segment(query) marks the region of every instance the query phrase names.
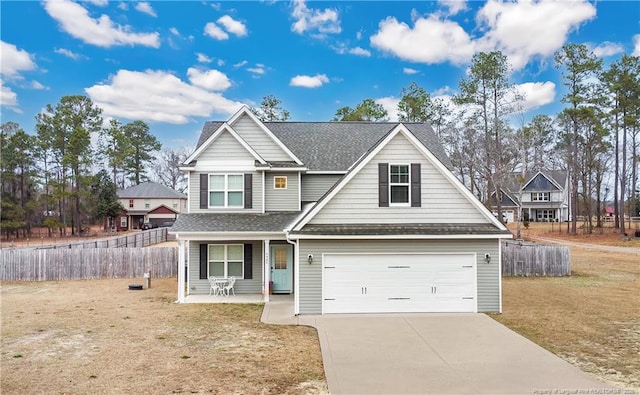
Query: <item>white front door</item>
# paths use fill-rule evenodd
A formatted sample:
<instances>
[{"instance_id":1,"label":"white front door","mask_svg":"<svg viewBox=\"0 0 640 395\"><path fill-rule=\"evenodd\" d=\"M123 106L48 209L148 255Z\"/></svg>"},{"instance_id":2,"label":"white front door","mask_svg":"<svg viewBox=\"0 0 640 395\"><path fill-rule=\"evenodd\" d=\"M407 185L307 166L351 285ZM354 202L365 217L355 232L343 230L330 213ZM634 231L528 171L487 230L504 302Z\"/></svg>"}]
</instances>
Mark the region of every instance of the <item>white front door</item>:
<instances>
[{"instance_id":1,"label":"white front door","mask_svg":"<svg viewBox=\"0 0 640 395\"><path fill-rule=\"evenodd\" d=\"M271 278L273 285L273 293L291 293L293 289L292 287L293 279L293 250L292 245L287 244L285 245L270 245L270 256Z\"/></svg>"},{"instance_id":2,"label":"white front door","mask_svg":"<svg viewBox=\"0 0 640 395\"><path fill-rule=\"evenodd\" d=\"M323 313L374 313L397 312L477 312L476 279L476 263L474 254L324 254L323 259Z\"/></svg>"}]
</instances>

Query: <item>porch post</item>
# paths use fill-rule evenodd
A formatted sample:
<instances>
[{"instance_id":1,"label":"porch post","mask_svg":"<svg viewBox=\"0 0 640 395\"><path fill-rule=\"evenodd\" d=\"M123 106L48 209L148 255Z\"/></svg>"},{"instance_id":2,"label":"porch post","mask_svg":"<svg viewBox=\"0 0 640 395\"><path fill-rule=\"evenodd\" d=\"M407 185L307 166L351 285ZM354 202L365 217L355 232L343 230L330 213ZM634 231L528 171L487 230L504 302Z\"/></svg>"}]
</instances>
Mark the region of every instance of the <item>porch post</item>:
<instances>
[{"instance_id":1,"label":"porch post","mask_svg":"<svg viewBox=\"0 0 640 395\"><path fill-rule=\"evenodd\" d=\"M178 259L178 303L185 303L185 240L179 240Z\"/></svg>"},{"instance_id":2,"label":"porch post","mask_svg":"<svg viewBox=\"0 0 640 395\"><path fill-rule=\"evenodd\" d=\"M270 275L271 271L270 264L270 240L266 239L268 240L264 240L263 246L264 246L263 256L263 260L264 276L263 275L264 282L263 286L264 302L269 302L270 298L269 292L270 290L269 283L270 285Z\"/></svg>"}]
</instances>

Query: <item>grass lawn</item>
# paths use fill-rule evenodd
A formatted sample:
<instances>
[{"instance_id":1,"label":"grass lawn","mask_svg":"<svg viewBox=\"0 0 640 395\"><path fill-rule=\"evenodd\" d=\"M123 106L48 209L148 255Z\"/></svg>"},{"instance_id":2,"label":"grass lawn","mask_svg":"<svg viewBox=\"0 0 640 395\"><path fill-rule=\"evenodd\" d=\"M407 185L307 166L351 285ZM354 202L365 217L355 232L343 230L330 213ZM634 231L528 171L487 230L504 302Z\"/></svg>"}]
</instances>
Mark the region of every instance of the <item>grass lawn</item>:
<instances>
[{"instance_id":1,"label":"grass lawn","mask_svg":"<svg viewBox=\"0 0 640 395\"><path fill-rule=\"evenodd\" d=\"M539 277L503 278L503 314L491 316L502 323L582 369L599 377L618 387L631 389L640 394L640 259L639 255L593 251L576 247L571 247L572 277L543 278ZM575 237L574 241L589 242Z\"/></svg>"},{"instance_id":2,"label":"grass lawn","mask_svg":"<svg viewBox=\"0 0 640 395\"><path fill-rule=\"evenodd\" d=\"M175 304L176 279L153 279L152 289L130 292L127 286L135 280L110 280L18 283L3 283L1 287L1 361L0 394L50 393L72 393L77 394L100 393L189 393L314 394L327 392L319 344L315 328L266 325L259 322L263 305L213 304Z\"/></svg>"}]
</instances>

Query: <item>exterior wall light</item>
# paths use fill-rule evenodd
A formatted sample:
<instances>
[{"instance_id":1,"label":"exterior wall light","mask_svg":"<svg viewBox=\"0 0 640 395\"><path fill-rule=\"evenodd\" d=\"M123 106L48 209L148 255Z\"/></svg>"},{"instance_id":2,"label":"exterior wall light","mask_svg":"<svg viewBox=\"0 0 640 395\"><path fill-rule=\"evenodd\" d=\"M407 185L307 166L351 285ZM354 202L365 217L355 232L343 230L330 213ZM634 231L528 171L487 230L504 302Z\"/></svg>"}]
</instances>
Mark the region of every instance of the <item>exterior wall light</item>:
<instances>
[{"instance_id":1,"label":"exterior wall light","mask_svg":"<svg viewBox=\"0 0 640 395\"><path fill-rule=\"evenodd\" d=\"M487 253L486 255L485 253L485 260L487 264L488 262L488 265L491 261L491 255Z\"/></svg>"},{"instance_id":2,"label":"exterior wall light","mask_svg":"<svg viewBox=\"0 0 640 395\"><path fill-rule=\"evenodd\" d=\"M311 264L312 264L313 260L313 255L311 254L310 253L307 257L308 263Z\"/></svg>"}]
</instances>

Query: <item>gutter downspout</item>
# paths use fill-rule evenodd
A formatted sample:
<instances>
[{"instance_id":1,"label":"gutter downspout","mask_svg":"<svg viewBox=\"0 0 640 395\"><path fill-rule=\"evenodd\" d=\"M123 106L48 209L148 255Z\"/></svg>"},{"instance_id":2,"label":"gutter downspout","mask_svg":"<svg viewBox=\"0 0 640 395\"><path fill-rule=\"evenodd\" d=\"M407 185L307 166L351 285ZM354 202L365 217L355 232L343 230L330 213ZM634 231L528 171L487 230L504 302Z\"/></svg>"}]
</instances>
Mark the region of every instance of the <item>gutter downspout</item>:
<instances>
[{"instance_id":1,"label":"gutter downspout","mask_svg":"<svg viewBox=\"0 0 640 395\"><path fill-rule=\"evenodd\" d=\"M285 237L287 242L293 246L294 270L295 275L294 276L294 317L299 315L299 278L299 267L300 269L299 260L299 251L298 242L291 240L289 230L285 230Z\"/></svg>"}]
</instances>

